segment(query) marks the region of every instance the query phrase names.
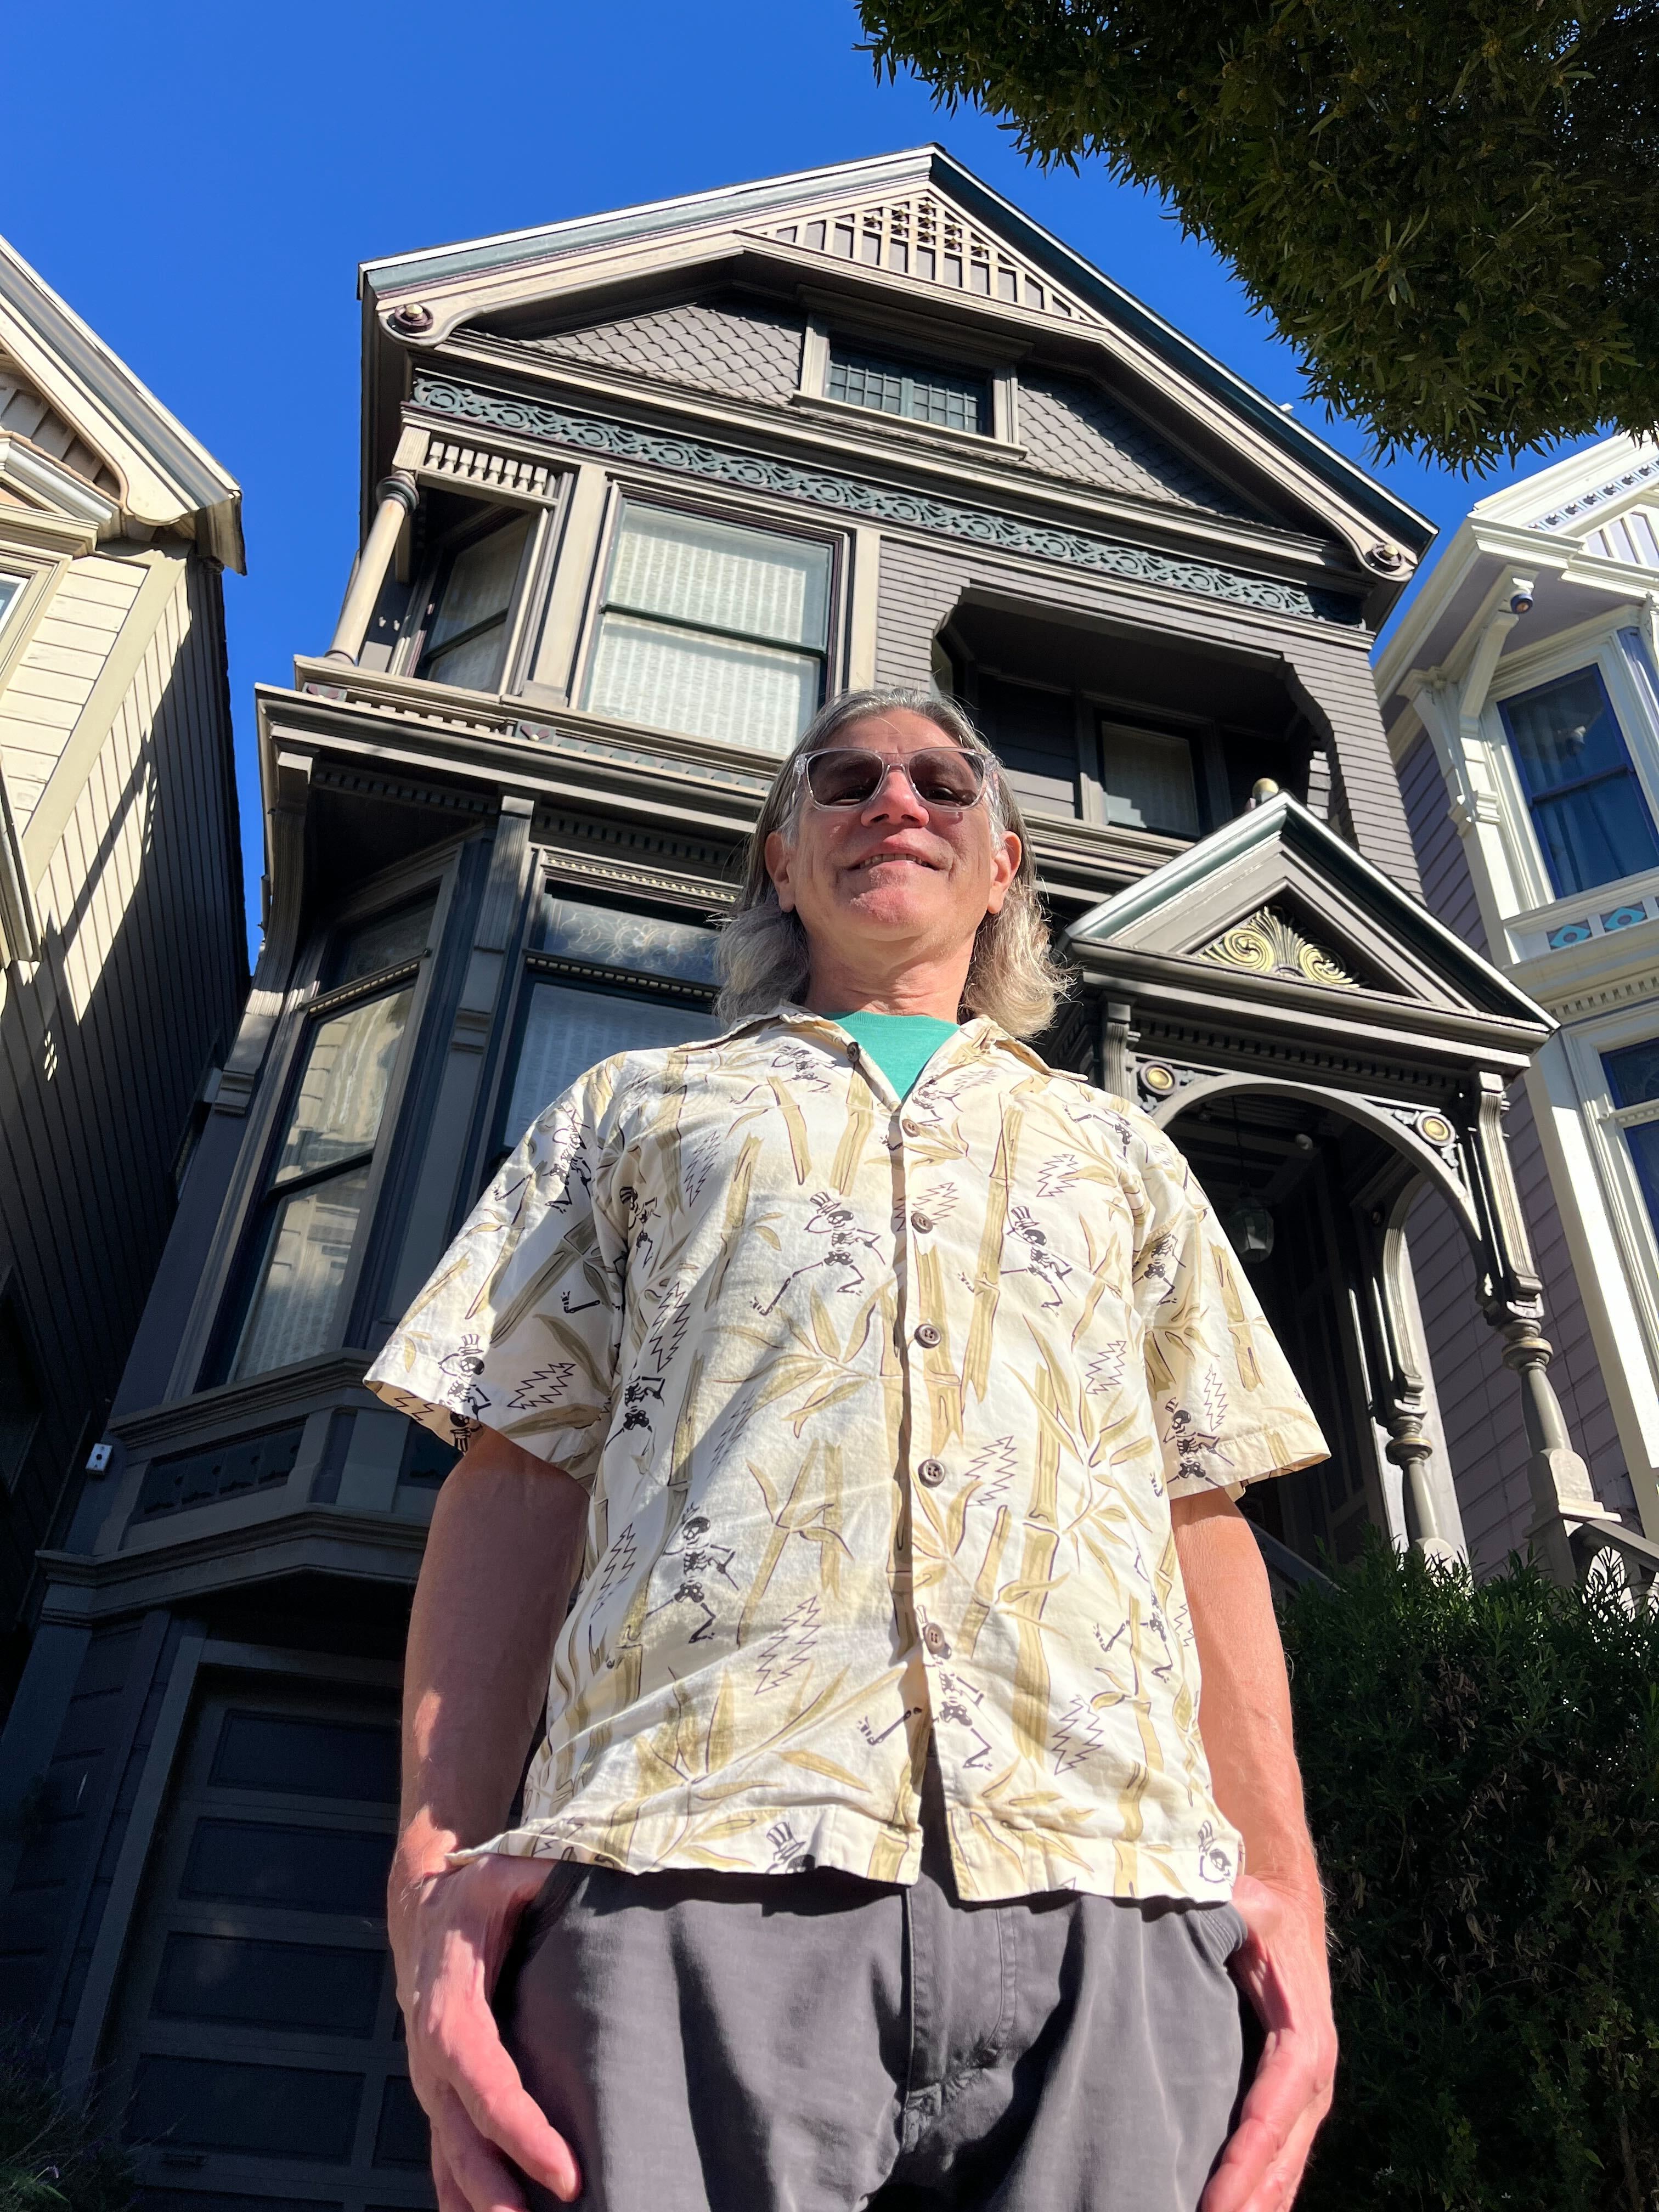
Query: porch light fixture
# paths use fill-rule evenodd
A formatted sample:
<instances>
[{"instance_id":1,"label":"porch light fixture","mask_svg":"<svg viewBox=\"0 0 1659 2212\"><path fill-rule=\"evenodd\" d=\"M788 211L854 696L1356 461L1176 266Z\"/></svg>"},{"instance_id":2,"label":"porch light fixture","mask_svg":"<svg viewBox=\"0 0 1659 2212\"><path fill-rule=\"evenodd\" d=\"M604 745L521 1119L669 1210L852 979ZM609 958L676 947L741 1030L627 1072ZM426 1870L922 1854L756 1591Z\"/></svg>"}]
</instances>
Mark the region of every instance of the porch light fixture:
<instances>
[{"instance_id":1,"label":"porch light fixture","mask_svg":"<svg viewBox=\"0 0 1659 2212\"><path fill-rule=\"evenodd\" d=\"M1261 1266L1271 1256L1275 1243L1275 1223L1267 1207L1249 1200L1230 1213L1224 1224L1233 1249L1246 1268Z\"/></svg>"},{"instance_id":2,"label":"porch light fixture","mask_svg":"<svg viewBox=\"0 0 1659 2212\"><path fill-rule=\"evenodd\" d=\"M1236 1254L1246 1268L1259 1267L1271 1256L1275 1243L1275 1225L1273 1215L1265 1206L1247 1194L1225 1219L1223 1225ZM1233 1116L1240 1188L1248 1192L1237 1104L1234 1100Z\"/></svg>"}]
</instances>

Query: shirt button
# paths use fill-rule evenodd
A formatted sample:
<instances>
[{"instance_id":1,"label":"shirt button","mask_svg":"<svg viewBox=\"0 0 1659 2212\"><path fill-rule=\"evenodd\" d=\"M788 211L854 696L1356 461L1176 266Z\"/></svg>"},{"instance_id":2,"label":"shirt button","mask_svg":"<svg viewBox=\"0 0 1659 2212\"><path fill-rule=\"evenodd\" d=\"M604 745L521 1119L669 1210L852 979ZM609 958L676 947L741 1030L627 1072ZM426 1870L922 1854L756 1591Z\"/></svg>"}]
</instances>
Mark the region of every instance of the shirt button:
<instances>
[{"instance_id":1,"label":"shirt button","mask_svg":"<svg viewBox=\"0 0 1659 2212\"><path fill-rule=\"evenodd\" d=\"M920 1462L916 1471L920 1480L927 1487L936 1487L944 1480L946 1471L944 1462L936 1458L927 1458Z\"/></svg>"},{"instance_id":2,"label":"shirt button","mask_svg":"<svg viewBox=\"0 0 1659 2212\"><path fill-rule=\"evenodd\" d=\"M921 1125L914 1120L907 1119L902 1122L901 1126L904 1134L914 1137L921 1133Z\"/></svg>"},{"instance_id":3,"label":"shirt button","mask_svg":"<svg viewBox=\"0 0 1659 2212\"><path fill-rule=\"evenodd\" d=\"M855 1066L860 1062L862 1056L862 1049L857 1040L850 1041L848 1047L848 1057L850 1063Z\"/></svg>"},{"instance_id":4,"label":"shirt button","mask_svg":"<svg viewBox=\"0 0 1659 2212\"><path fill-rule=\"evenodd\" d=\"M950 1646L943 1631L937 1624L929 1624L923 1632L923 1642L928 1652L936 1657L949 1657Z\"/></svg>"},{"instance_id":5,"label":"shirt button","mask_svg":"<svg viewBox=\"0 0 1659 2212\"><path fill-rule=\"evenodd\" d=\"M915 1339L917 1344L926 1348L933 1348L941 1342L941 1333L938 1327L930 1322L924 1322L917 1327L915 1332Z\"/></svg>"},{"instance_id":6,"label":"shirt button","mask_svg":"<svg viewBox=\"0 0 1659 2212\"><path fill-rule=\"evenodd\" d=\"M933 1226L933 1218L924 1212L918 1212L912 1215L911 1219L914 1229L921 1233L930 1232Z\"/></svg>"}]
</instances>

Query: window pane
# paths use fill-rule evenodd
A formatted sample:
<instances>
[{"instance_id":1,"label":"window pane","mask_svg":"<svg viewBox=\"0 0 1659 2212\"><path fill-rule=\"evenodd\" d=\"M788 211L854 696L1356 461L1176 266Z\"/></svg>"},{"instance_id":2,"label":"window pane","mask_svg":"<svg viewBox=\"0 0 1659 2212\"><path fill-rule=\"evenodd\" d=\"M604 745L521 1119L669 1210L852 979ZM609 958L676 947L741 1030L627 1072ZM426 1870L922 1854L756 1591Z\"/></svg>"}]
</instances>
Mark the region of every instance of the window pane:
<instances>
[{"instance_id":1,"label":"window pane","mask_svg":"<svg viewBox=\"0 0 1659 2212\"><path fill-rule=\"evenodd\" d=\"M225 1717L210 1777L214 1787L244 1788L367 1802L396 1803L398 1796L398 1740L395 1728L326 1722L234 1710Z\"/></svg>"},{"instance_id":2,"label":"window pane","mask_svg":"<svg viewBox=\"0 0 1659 2212\"><path fill-rule=\"evenodd\" d=\"M819 702L820 668L816 659L763 646L726 641L609 613L604 620L586 702L591 711L648 726L783 754L791 747Z\"/></svg>"},{"instance_id":3,"label":"window pane","mask_svg":"<svg viewBox=\"0 0 1659 2212\"><path fill-rule=\"evenodd\" d=\"M977 434L989 428L989 395L983 379L952 375L945 371L883 359L836 348L831 356L827 388L828 396L852 404Z\"/></svg>"},{"instance_id":4,"label":"window pane","mask_svg":"<svg viewBox=\"0 0 1659 2212\"><path fill-rule=\"evenodd\" d=\"M429 2161L429 2140L427 2119L406 2078L393 2075L385 2083L376 2133L374 2161L377 2166L409 2166L424 2169Z\"/></svg>"},{"instance_id":5,"label":"window pane","mask_svg":"<svg viewBox=\"0 0 1659 2212\"><path fill-rule=\"evenodd\" d=\"M325 1350L330 1339L368 1178L366 1166L350 1170L285 1200L276 1212L264 1276L246 1321L233 1379L264 1373Z\"/></svg>"},{"instance_id":6,"label":"window pane","mask_svg":"<svg viewBox=\"0 0 1659 2212\"><path fill-rule=\"evenodd\" d=\"M676 618L761 639L818 648L825 646L830 557L829 546L646 507L629 507L623 514L606 603L672 620Z\"/></svg>"},{"instance_id":7,"label":"window pane","mask_svg":"<svg viewBox=\"0 0 1659 2212\"><path fill-rule=\"evenodd\" d=\"M152 2056L142 2059L135 2077L127 2132L130 2139L179 2148L340 2161L349 2159L363 2081L362 2075Z\"/></svg>"},{"instance_id":8,"label":"window pane","mask_svg":"<svg viewBox=\"0 0 1659 2212\"><path fill-rule=\"evenodd\" d=\"M152 2014L158 2016L364 2038L374 2033L382 1977L383 1953L378 1948L298 1943L175 1932L168 1936L152 1999Z\"/></svg>"},{"instance_id":9,"label":"window pane","mask_svg":"<svg viewBox=\"0 0 1659 2212\"><path fill-rule=\"evenodd\" d=\"M1659 1229L1659 1124L1648 1123L1624 1131L1647 1208L1656 1227Z\"/></svg>"},{"instance_id":10,"label":"window pane","mask_svg":"<svg viewBox=\"0 0 1659 2212\"><path fill-rule=\"evenodd\" d=\"M374 1147L412 998L411 986L327 1018L313 1028L301 1085L273 1180L276 1184L328 1168Z\"/></svg>"},{"instance_id":11,"label":"window pane","mask_svg":"<svg viewBox=\"0 0 1659 2212\"><path fill-rule=\"evenodd\" d=\"M491 692L500 690L505 659L507 632L504 619L447 650L428 655L420 672L428 678L459 688Z\"/></svg>"},{"instance_id":12,"label":"window pane","mask_svg":"<svg viewBox=\"0 0 1659 2212\"><path fill-rule=\"evenodd\" d=\"M415 903L377 917L340 933L329 969L329 988L337 988L418 957L426 950L435 901L434 893Z\"/></svg>"},{"instance_id":13,"label":"window pane","mask_svg":"<svg viewBox=\"0 0 1659 2212\"><path fill-rule=\"evenodd\" d=\"M692 1010L539 981L532 986L505 1119L504 1137L514 1145L544 1109L586 1069L618 1051L657 1048L716 1033L714 1018Z\"/></svg>"},{"instance_id":14,"label":"window pane","mask_svg":"<svg viewBox=\"0 0 1659 2212\"><path fill-rule=\"evenodd\" d=\"M0 624L3 624L6 617L23 590L23 579L8 574L0 574Z\"/></svg>"},{"instance_id":15,"label":"window pane","mask_svg":"<svg viewBox=\"0 0 1659 2212\"><path fill-rule=\"evenodd\" d=\"M547 891L543 896L536 949L599 964L710 982L714 981L716 933L708 928L644 915L627 913L568 899Z\"/></svg>"},{"instance_id":16,"label":"window pane","mask_svg":"<svg viewBox=\"0 0 1659 2212\"><path fill-rule=\"evenodd\" d=\"M527 532L528 517L520 516L475 541L455 556L442 591L442 597L426 642L428 658L435 656L447 641L487 621L504 617L509 606Z\"/></svg>"},{"instance_id":17,"label":"window pane","mask_svg":"<svg viewBox=\"0 0 1659 2212\"><path fill-rule=\"evenodd\" d=\"M1534 799L1582 778L1626 766L1628 758L1622 735L1598 672L1591 668L1503 702L1502 710L1528 794Z\"/></svg>"},{"instance_id":18,"label":"window pane","mask_svg":"<svg viewBox=\"0 0 1659 2212\"><path fill-rule=\"evenodd\" d=\"M1659 1038L1632 1045L1602 1055L1615 1105L1621 1107L1637 1105L1659 1098Z\"/></svg>"},{"instance_id":19,"label":"window pane","mask_svg":"<svg viewBox=\"0 0 1659 2212\"><path fill-rule=\"evenodd\" d=\"M1558 894L1565 896L1638 872L1659 863L1659 843L1632 773L1627 769L1576 792L1534 802L1532 811L1551 878Z\"/></svg>"},{"instance_id":20,"label":"window pane","mask_svg":"<svg viewBox=\"0 0 1659 2212\"><path fill-rule=\"evenodd\" d=\"M1102 722L1103 778L1109 823L1196 838L1200 830L1190 743L1182 737Z\"/></svg>"},{"instance_id":21,"label":"window pane","mask_svg":"<svg viewBox=\"0 0 1659 2212\"><path fill-rule=\"evenodd\" d=\"M1004 765L1009 784L1021 802L1066 814L1076 814L1078 760L1075 702L1072 693L1047 691L1028 684L984 676L979 686L980 706L988 738Z\"/></svg>"},{"instance_id":22,"label":"window pane","mask_svg":"<svg viewBox=\"0 0 1659 2212\"><path fill-rule=\"evenodd\" d=\"M185 1898L241 1903L369 1917L382 1912L393 1840L390 1835L283 1826L278 1824L203 1818L193 1831L179 1893ZM386 1753L377 1743L374 1755L383 1759Z\"/></svg>"}]
</instances>

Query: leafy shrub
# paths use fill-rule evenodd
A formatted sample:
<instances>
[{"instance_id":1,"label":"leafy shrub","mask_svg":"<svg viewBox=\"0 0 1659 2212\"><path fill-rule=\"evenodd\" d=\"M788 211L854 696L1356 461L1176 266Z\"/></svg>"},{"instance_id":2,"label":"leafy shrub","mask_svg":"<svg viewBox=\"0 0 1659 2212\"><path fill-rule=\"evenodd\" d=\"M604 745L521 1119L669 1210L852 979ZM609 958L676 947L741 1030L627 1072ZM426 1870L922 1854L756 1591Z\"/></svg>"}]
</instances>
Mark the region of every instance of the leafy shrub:
<instances>
[{"instance_id":1,"label":"leafy shrub","mask_svg":"<svg viewBox=\"0 0 1659 2212\"><path fill-rule=\"evenodd\" d=\"M1335 1594L1307 1588L1285 1607L1284 1626L1310 1820L1329 1892L1341 2061L1335 2105L1299 2205L1309 2212L1380 2212L1433 2207L1453 2212L1650 2212L1659 2201L1659 1620L1607 1591L1561 1590L1522 1565L1483 1583L1377 1547L1340 1576Z\"/></svg>"},{"instance_id":2,"label":"leafy shrub","mask_svg":"<svg viewBox=\"0 0 1659 2212\"><path fill-rule=\"evenodd\" d=\"M0 2038L0 2212L126 2212L134 2197L134 2175L126 2152L97 2129L87 2108L64 2094L37 2048L15 2030Z\"/></svg>"}]
</instances>

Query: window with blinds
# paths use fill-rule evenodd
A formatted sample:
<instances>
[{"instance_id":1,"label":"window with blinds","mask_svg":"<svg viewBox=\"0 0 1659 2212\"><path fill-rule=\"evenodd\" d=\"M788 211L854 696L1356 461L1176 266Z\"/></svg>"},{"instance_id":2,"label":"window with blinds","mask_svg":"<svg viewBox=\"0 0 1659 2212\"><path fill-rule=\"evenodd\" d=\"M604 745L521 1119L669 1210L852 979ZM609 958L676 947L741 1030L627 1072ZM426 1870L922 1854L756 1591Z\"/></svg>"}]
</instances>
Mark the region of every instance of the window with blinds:
<instances>
[{"instance_id":1,"label":"window with blinds","mask_svg":"<svg viewBox=\"0 0 1659 2212\"><path fill-rule=\"evenodd\" d=\"M1103 784L1107 819L1115 824L1195 839L1200 831L1192 744L1188 738L1103 720L1100 726Z\"/></svg>"},{"instance_id":2,"label":"window with blinds","mask_svg":"<svg viewBox=\"0 0 1659 2212\"><path fill-rule=\"evenodd\" d=\"M653 1049L714 1034L714 931L692 923L566 898L550 888L544 890L529 954L500 1136L503 1151L514 1146L537 1116L586 1069L621 1051Z\"/></svg>"},{"instance_id":3,"label":"window with blinds","mask_svg":"<svg viewBox=\"0 0 1659 2212\"><path fill-rule=\"evenodd\" d=\"M1565 896L1659 865L1659 837L1600 671L1592 666L1502 701L1499 708L1548 872L1557 896Z\"/></svg>"},{"instance_id":4,"label":"window with blinds","mask_svg":"<svg viewBox=\"0 0 1659 2212\"><path fill-rule=\"evenodd\" d=\"M503 517L453 551L442 566L438 585L428 610L424 649L417 673L431 680L476 690L494 691L500 688L505 668L508 619L529 532L529 517L520 514Z\"/></svg>"},{"instance_id":5,"label":"window with blinds","mask_svg":"<svg viewBox=\"0 0 1659 2212\"><path fill-rule=\"evenodd\" d=\"M955 430L988 435L993 425L989 387L983 379L955 374L911 362L878 356L835 345L830 349L825 389L826 397L844 404Z\"/></svg>"},{"instance_id":6,"label":"window with blinds","mask_svg":"<svg viewBox=\"0 0 1659 2212\"><path fill-rule=\"evenodd\" d=\"M592 712L649 726L779 753L788 750L823 696L832 560L829 545L631 503L623 510L609 565L603 609L584 703Z\"/></svg>"}]
</instances>

